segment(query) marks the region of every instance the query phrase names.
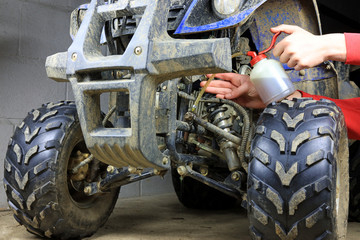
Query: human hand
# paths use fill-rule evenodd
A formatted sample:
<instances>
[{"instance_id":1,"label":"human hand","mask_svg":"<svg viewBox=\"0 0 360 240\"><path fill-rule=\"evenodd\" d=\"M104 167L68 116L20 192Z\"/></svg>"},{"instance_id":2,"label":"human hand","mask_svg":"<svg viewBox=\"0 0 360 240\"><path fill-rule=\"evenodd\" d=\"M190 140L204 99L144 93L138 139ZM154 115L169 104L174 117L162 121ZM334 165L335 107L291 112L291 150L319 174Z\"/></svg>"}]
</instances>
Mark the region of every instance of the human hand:
<instances>
[{"instance_id":1,"label":"human hand","mask_svg":"<svg viewBox=\"0 0 360 240\"><path fill-rule=\"evenodd\" d=\"M316 66L328 60L342 61L346 61L346 51L345 38L343 34L314 35L311 33L297 26L285 24L269 29L274 33L281 31L290 35L286 37L277 44L273 50L274 56L279 57L282 63L286 63L289 67L293 67L295 70L299 70Z\"/></svg>"},{"instance_id":2,"label":"human hand","mask_svg":"<svg viewBox=\"0 0 360 240\"><path fill-rule=\"evenodd\" d=\"M254 86L250 80L249 76L245 75L242 75L234 73L219 73L214 76L222 80L212 80L206 90L206 92L216 94L217 98L227 99L231 99L235 102L245 107L252 108L266 108L265 104L261 100ZM200 87L205 87L206 81L200 82ZM211 75L208 75L209 78Z\"/></svg>"}]
</instances>

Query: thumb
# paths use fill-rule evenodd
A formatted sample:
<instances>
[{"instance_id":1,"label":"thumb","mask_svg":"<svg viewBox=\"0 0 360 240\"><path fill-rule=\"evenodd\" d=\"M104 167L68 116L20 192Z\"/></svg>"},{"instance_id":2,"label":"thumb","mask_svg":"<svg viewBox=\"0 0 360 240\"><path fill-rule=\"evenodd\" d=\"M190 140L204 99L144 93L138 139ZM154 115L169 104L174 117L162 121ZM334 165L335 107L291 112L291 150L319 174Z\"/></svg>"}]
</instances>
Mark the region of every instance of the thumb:
<instances>
[{"instance_id":1,"label":"thumb","mask_svg":"<svg viewBox=\"0 0 360 240\"><path fill-rule=\"evenodd\" d=\"M272 33L283 32L287 34L291 34L298 30L299 28L300 27L293 25L289 25L283 24L278 26L277 26L270 29L270 30Z\"/></svg>"}]
</instances>

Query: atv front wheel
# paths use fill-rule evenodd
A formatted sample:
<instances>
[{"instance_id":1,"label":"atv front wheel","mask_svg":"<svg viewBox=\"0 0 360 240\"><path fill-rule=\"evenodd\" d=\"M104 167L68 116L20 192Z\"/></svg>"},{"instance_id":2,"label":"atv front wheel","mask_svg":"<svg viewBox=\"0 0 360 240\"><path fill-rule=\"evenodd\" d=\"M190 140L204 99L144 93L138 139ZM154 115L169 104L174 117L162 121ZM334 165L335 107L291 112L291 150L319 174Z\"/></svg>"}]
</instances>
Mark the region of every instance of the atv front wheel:
<instances>
[{"instance_id":1,"label":"atv front wheel","mask_svg":"<svg viewBox=\"0 0 360 240\"><path fill-rule=\"evenodd\" d=\"M269 105L264 111L260 117L252 145L251 154L252 159L249 165L248 176L248 215L250 223L250 230L253 239L345 239L347 223L349 181L348 176L348 150L346 130L343 115L334 103L327 100L297 99L293 101L284 100L280 103Z\"/></svg>"},{"instance_id":2,"label":"atv front wheel","mask_svg":"<svg viewBox=\"0 0 360 240\"><path fill-rule=\"evenodd\" d=\"M16 130L9 144L5 161L4 182L9 206L13 210L15 219L36 235L59 239L80 238L92 235L101 226L105 223L113 209L118 197L119 188L100 195L88 196L84 194L84 186L87 181L95 181L107 167L95 159L83 167L76 173L71 172L72 168L89 155L83 137L74 102L64 101L55 104L51 103L29 113L22 123Z\"/></svg>"}]
</instances>

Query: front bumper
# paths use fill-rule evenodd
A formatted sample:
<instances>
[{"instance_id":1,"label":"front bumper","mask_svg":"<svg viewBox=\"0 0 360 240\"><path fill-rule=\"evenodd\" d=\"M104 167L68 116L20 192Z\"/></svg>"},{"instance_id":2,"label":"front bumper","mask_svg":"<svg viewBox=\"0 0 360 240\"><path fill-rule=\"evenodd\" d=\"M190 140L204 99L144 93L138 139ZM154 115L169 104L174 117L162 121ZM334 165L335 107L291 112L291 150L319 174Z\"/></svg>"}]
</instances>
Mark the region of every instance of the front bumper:
<instances>
[{"instance_id":1,"label":"front bumper","mask_svg":"<svg viewBox=\"0 0 360 240\"><path fill-rule=\"evenodd\" d=\"M158 149L156 138L155 115L155 101L156 89L160 83L177 77L220 72L231 71L231 53L229 39L182 40L171 38L167 32L167 16L171 1L165 0L158 0L140 1L126 0L107 5L100 5L97 0L92 0L79 30L67 52L55 54L47 58L46 65L48 77L58 81L70 81L73 89L80 122L87 147L96 158L108 164L118 167L128 166L141 167L150 167L158 169L167 169L171 166L168 157ZM100 37L105 22L119 17L143 12L143 17L123 55L102 56L100 48ZM129 91L129 99L131 122L131 128L106 128L102 126L100 106L100 94L107 92L120 92ZM131 71L131 78L115 80L103 79L90 80L85 77L86 73L125 69ZM168 136L175 133L175 118L168 121ZM173 114L169 116L177 116Z\"/></svg>"}]
</instances>

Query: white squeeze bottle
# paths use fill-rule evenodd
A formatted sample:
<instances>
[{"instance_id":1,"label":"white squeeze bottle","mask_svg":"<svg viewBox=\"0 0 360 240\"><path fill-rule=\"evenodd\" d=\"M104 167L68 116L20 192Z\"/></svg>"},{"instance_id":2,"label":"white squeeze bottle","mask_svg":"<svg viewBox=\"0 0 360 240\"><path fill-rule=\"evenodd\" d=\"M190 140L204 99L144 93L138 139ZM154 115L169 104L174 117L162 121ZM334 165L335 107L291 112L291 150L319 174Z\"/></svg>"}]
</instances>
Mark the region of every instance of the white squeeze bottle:
<instances>
[{"instance_id":1,"label":"white squeeze bottle","mask_svg":"<svg viewBox=\"0 0 360 240\"><path fill-rule=\"evenodd\" d=\"M281 32L279 32L274 35L270 47L265 50L258 53L250 51L246 54L254 58L249 62L253 68L250 75L250 79L254 85L262 101L267 105L273 102L279 101L285 98L294 92L295 92L295 88L281 64L281 63L275 60L271 59L267 59L265 53L272 49L277 37Z\"/></svg>"}]
</instances>

